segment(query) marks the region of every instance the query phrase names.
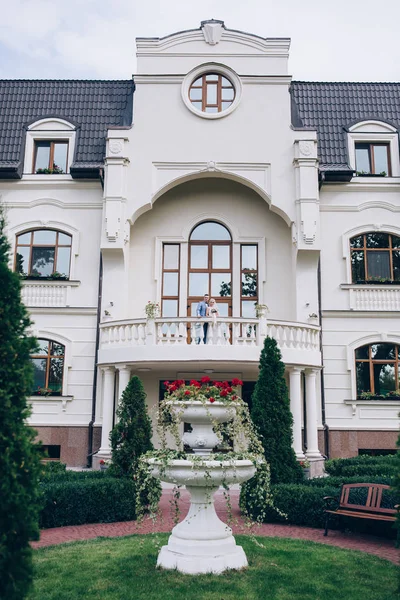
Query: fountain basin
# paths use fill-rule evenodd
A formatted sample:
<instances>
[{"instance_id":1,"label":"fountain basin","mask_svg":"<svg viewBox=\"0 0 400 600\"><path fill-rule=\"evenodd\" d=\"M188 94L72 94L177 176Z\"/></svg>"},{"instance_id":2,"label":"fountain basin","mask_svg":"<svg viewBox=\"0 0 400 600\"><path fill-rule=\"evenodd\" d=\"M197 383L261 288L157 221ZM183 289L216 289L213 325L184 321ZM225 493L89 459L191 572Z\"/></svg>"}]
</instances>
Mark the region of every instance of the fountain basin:
<instances>
[{"instance_id":1,"label":"fountain basin","mask_svg":"<svg viewBox=\"0 0 400 600\"><path fill-rule=\"evenodd\" d=\"M248 460L223 461L203 460L199 463L196 461L181 459L170 460L165 466L159 459L147 459L147 463L151 466L151 472L152 476L160 479L165 482L181 485L211 488L218 487L223 483L229 485L235 483L241 483L253 477L256 469L252 461Z\"/></svg>"}]
</instances>

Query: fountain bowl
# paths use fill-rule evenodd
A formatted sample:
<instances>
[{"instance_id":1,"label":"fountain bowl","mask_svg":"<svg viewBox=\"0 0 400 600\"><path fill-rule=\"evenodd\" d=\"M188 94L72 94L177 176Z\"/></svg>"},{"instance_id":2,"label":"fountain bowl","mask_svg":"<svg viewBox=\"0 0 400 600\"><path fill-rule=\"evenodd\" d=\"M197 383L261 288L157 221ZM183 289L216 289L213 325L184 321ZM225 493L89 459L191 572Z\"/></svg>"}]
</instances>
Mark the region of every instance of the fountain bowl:
<instances>
[{"instance_id":1,"label":"fountain bowl","mask_svg":"<svg viewBox=\"0 0 400 600\"><path fill-rule=\"evenodd\" d=\"M223 483L229 485L236 483L241 483L251 478L255 474L256 468L251 460L220 461L208 460L203 460L200 462L182 459L173 459L164 464L159 459L151 458L146 461L150 465L152 476L160 479L165 482L177 485L185 485L189 487L218 487Z\"/></svg>"}]
</instances>

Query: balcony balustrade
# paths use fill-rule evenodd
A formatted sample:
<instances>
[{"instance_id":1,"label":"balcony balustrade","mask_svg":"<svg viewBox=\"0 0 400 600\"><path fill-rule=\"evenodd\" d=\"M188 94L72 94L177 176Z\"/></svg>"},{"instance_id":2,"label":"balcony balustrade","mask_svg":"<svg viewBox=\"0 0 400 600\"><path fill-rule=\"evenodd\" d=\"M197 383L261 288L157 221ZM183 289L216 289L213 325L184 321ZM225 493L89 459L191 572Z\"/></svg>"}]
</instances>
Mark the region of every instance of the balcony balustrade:
<instances>
[{"instance_id":1,"label":"balcony balustrade","mask_svg":"<svg viewBox=\"0 0 400 600\"><path fill-rule=\"evenodd\" d=\"M22 300L27 307L66 307L70 305L71 292L71 288L79 286L80 281L60 280L24 280L22 288Z\"/></svg>"},{"instance_id":2,"label":"balcony balustrade","mask_svg":"<svg viewBox=\"0 0 400 600\"><path fill-rule=\"evenodd\" d=\"M258 360L260 352L266 336L273 337L277 342L286 363L320 365L319 334L320 328L309 324L280 321L268 321L264 318L256 319L221 317L215 322L211 319L199 319L195 317L159 318L153 320L135 319L101 323L101 329L99 363L122 361L156 361L164 358L189 360L197 357L226 360L232 359L251 360ZM204 323L208 323L206 339L204 343Z\"/></svg>"},{"instance_id":3,"label":"balcony balustrade","mask_svg":"<svg viewBox=\"0 0 400 600\"><path fill-rule=\"evenodd\" d=\"M377 311L400 311L400 288L395 286L383 286L368 286L370 287L354 286L349 289L350 295L349 299L350 305L350 309L354 310Z\"/></svg>"}]
</instances>

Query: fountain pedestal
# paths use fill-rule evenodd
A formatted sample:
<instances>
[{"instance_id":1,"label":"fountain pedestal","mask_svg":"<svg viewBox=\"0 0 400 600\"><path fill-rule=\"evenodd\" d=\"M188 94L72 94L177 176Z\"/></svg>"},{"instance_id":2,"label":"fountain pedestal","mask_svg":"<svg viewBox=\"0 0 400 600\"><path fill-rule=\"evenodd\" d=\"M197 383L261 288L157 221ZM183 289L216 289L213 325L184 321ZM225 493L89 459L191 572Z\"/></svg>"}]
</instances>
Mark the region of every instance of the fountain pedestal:
<instances>
[{"instance_id":1,"label":"fountain pedestal","mask_svg":"<svg viewBox=\"0 0 400 600\"><path fill-rule=\"evenodd\" d=\"M167 545L162 547L158 557L157 565L166 569L174 569L187 574L221 573L228 569L241 569L248 565L246 556L241 546L237 546L230 527L221 521L215 512L214 495L222 483L226 485L244 482L253 476L256 469L251 460L213 461L209 439L214 444L214 434L212 430L212 422L224 422L233 418L236 410L219 402L206 407L200 402L181 402L173 405L182 420L200 425L202 429L200 437L198 430L193 436L186 436L185 442L192 446L197 455L196 460L187 459L169 460L167 465L156 459L148 459L152 475L164 481L178 485L185 485L191 496L191 503L188 515L183 521L174 527Z\"/></svg>"},{"instance_id":2,"label":"fountain pedestal","mask_svg":"<svg viewBox=\"0 0 400 600\"><path fill-rule=\"evenodd\" d=\"M228 569L240 569L248 565L246 556L241 546L237 546L230 527L223 523L216 514L214 504L214 493L218 490L218 486L211 488L195 487L186 486L191 495L191 503L189 513L183 521L174 527L167 546L163 546L158 557L157 565L167 569L176 569L180 572L190 574L213 573L218 574Z\"/></svg>"}]
</instances>

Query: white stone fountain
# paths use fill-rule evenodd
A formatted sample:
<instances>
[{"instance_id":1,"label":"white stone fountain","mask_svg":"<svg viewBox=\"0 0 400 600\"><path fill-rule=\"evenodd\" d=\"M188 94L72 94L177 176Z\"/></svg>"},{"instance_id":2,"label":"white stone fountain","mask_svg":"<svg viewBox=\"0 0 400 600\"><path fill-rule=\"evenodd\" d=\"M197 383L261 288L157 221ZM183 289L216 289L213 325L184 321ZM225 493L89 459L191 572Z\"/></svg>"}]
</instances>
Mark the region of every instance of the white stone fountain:
<instances>
[{"instance_id":1,"label":"white stone fountain","mask_svg":"<svg viewBox=\"0 0 400 600\"><path fill-rule=\"evenodd\" d=\"M230 527L223 523L216 514L214 504L214 494L222 483L226 484L241 483L251 478L256 470L251 460L218 461L212 460L211 451L220 440L214 432L212 423L222 423L230 421L235 415L235 405L228 406L220 402L204 405L201 401L171 402L171 408L180 420L191 424L192 432L184 434L183 441L193 449L194 453L203 459L193 461L189 459L169 460L166 465L156 458L148 459L152 475L163 481L180 485L185 485L191 496L191 503L189 513L183 521L174 527L167 546L163 546L158 557L157 565L167 569L176 569L182 573L193 574L213 573L218 574L228 569L240 569L247 566L247 559L242 547L237 546Z\"/></svg>"}]
</instances>

